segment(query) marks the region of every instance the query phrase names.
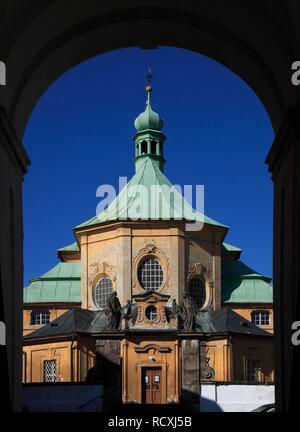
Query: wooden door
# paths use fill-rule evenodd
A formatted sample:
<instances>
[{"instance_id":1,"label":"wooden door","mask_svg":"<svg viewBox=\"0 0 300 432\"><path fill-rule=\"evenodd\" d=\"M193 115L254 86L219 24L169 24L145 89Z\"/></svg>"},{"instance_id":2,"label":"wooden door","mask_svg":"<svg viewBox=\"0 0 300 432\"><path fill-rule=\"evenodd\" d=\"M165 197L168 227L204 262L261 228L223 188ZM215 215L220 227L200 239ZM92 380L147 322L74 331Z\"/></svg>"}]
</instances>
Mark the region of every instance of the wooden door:
<instances>
[{"instance_id":1,"label":"wooden door","mask_svg":"<svg viewBox=\"0 0 300 432\"><path fill-rule=\"evenodd\" d=\"M161 368L156 368L143 368L142 377L142 384L143 388L142 395L142 403L147 404L160 404L162 400L161 372Z\"/></svg>"}]
</instances>

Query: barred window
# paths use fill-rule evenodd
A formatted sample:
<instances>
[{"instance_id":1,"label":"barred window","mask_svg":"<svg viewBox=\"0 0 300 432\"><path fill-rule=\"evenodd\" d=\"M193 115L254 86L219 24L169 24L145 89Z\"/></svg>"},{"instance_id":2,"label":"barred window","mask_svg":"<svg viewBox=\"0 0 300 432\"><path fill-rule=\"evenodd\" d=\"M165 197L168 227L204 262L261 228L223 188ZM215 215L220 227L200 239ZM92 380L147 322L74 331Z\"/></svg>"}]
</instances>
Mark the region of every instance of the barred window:
<instances>
[{"instance_id":1,"label":"barred window","mask_svg":"<svg viewBox=\"0 0 300 432\"><path fill-rule=\"evenodd\" d=\"M56 382L57 369L56 360L45 360L44 363L44 382Z\"/></svg>"},{"instance_id":2,"label":"barred window","mask_svg":"<svg viewBox=\"0 0 300 432\"><path fill-rule=\"evenodd\" d=\"M260 382L260 361L257 359L247 359L247 381L250 382Z\"/></svg>"},{"instance_id":3,"label":"barred window","mask_svg":"<svg viewBox=\"0 0 300 432\"><path fill-rule=\"evenodd\" d=\"M138 279L141 286L147 291L154 291L158 290L161 286L163 281L163 271L161 266L157 258L153 257L149 257L141 262L138 268Z\"/></svg>"},{"instance_id":4,"label":"barred window","mask_svg":"<svg viewBox=\"0 0 300 432\"><path fill-rule=\"evenodd\" d=\"M146 316L150 321L154 321L157 317L157 310L155 306L151 305L147 307L145 312Z\"/></svg>"},{"instance_id":5,"label":"barred window","mask_svg":"<svg viewBox=\"0 0 300 432\"><path fill-rule=\"evenodd\" d=\"M259 326L259 325L266 326L270 325L270 315L269 311L253 311L251 315L252 319L252 323Z\"/></svg>"},{"instance_id":6,"label":"barred window","mask_svg":"<svg viewBox=\"0 0 300 432\"><path fill-rule=\"evenodd\" d=\"M189 294L191 298L197 307L201 308L204 306L206 299L206 293L204 283L202 279L198 276L195 276L190 279L189 284Z\"/></svg>"},{"instance_id":7,"label":"barred window","mask_svg":"<svg viewBox=\"0 0 300 432\"><path fill-rule=\"evenodd\" d=\"M31 325L44 325L49 323L50 321L50 312L47 310L40 310L38 311L32 311L31 316Z\"/></svg>"},{"instance_id":8,"label":"barred window","mask_svg":"<svg viewBox=\"0 0 300 432\"><path fill-rule=\"evenodd\" d=\"M95 301L98 307L104 309L106 306L107 301L109 297L113 291L113 288L111 279L107 277L105 277L100 280L96 286L95 293Z\"/></svg>"}]
</instances>

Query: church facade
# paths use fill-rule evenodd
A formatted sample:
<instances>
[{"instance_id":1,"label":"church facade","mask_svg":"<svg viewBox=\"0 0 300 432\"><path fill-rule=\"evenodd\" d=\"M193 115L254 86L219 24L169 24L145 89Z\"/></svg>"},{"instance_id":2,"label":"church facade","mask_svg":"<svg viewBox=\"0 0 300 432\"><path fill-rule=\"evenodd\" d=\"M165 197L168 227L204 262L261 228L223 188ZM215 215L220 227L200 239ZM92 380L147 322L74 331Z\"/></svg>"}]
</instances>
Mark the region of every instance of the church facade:
<instances>
[{"instance_id":1,"label":"church facade","mask_svg":"<svg viewBox=\"0 0 300 432\"><path fill-rule=\"evenodd\" d=\"M225 242L228 227L194 210L181 194L175 190L170 193L171 184L164 174L164 139L162 118L151 108L151 85L148 83L146 109L135 119L135 174L118 195L103 212L73 229L76 242L57 251L59 262L52 270L31 281L24 291L23 381L28 383L41 382L82 382L103 384L107 397L125 403L155 404L178 403L183 400L198 404L201 382L258 382L265 383L274 381L272 287L269 278L255 272L240 260L241 250ZM201 230L187 229L192 223L196 224L200 219L203 225ZM129 217L138 211L139 218Z\"/></svg>"}]
</instances>

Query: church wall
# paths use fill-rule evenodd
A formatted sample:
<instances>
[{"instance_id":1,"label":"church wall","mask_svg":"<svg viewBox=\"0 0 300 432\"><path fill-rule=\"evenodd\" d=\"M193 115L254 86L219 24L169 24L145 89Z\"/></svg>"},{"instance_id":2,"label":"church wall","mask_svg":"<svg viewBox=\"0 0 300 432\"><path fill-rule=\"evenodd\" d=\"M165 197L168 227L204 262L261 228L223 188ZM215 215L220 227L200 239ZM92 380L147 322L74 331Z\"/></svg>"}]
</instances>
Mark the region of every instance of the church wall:
<instances>
[{"instance_id":1,"label":"church wall","mask_svg":"<svg viewBox=\"0 0 300 432\"><path fill-rule=\"evenodd\" d=\"M124 403L134 402L141 403L142 393L142 368L160 367L162 371L161 375L162 395L162 403L179 402L179 384L180 380L179 355L178 340L160 337L159 340L149 337L132 336L121 342L122 369L122 399Z\"/></svg>"},{"instance_id":2,"label":"church wall","mask_svg":"<svg viewBox=\"0 0 300 432\"><path fill-rule=\"evenodd\" d=\"M214 376L213 381L230 381L232 376L232 360L231 362L232 354L230 341L226 338L221 338L219 339L214 339L205 343L206 351L206 358L209 359L209 365L214 371Z\"/></svg>"},{"instance_id":3,"label":"church wall","mask_svg":"<svg viewBox=\"0 0 300 432\"><path fill-rule=\"evenodd\" d=\"M176 228L145 229L138 227L114 227L100 232L93 231L88 235L81 236L82 274L81 282L82 286L82 308L97 309L93 299L95 286L105 273L112 279L113 287L117 292L120 301L123 306L130 299L132 294L144 292L137 282L136 272L137 268L136 264L140 253L147 244L153 243L159 251L152 254L157 256L162 266L166 280L159 292L169 295L179 301L184 288L185 278L185 238L182 232Z\"/></svg>"},{"instance_id":4,"label":"church wall","mask_svg":"<svg viewBox=\"0 0 300 432\"><path fill-rule=\"evenodd\" d=\"M98 309L94 301L94 288L103 275L107 274L112 278L113 287L118 293L120 300L122 299L122 289L119 285L120 281L116 273L118 267L118 276L120 276L122 271L118 257L123 255L121 247L120 233L117 229L112 231L92 234L81 237L82 265L82 277L81 281L82 287L82 307L86 309Z\"/></svg>"},{"instance_id":5,"label":"church wall","mask_svg":"<svg viewBox=\"0 0 300 432\"><path fill-rule=\"evenodd\" d=\"M211 306L214 309L219 309L221 306L221 245L220 240L212 229L208 228L195 235L189 235L188 252L188 265L192 266L197 263L202 264L206 268L210 269L211 273L212 286L207 288L210 292L212 297Z\"/></svg>"},{"instance_id":6,"label":"church wall","mask_svg":"<svg viewBox=\"0 0 300 432\"><path fill-rule=\"evenodd\" d=\"M268 303L250 304L249 303L245 304L237 304L231 303L233 304L226 303L226 307L230 308L248 320L251 321L251 313L254 311L260 311L258 310L268 311L270 315L270 325L268 326L258 326L261 328L273 334L274 326L274 318L273 307L272 305Z\"/></svg>"},{"instance_id":7,"label":"church wall","mask_svg":"<svg viewBox=\"0 0 300 432\"><path fill-rule=\"evenodd\" d=\"M65 313L69 309L65 308L61 308L57 309L51 304L49 304L49 305L27 309L23 309L23 336L24 336L44 326L42 325L32 325L31 322L31 315L33 310L38 309L42 310L46 310L50 312L50 321L54 320Z\"/></svg>"},{"instance_id":8,"label":"church wall","mask_svg":"<svg viewBox=\"0 0 300 432\"><path fill-rule=\"evenodd\" d=\"M261 365L260 382L274 382L274 352L273 343L274 345L273 337L247 337L239 335L234 335L232 338L233 366L233 380L239 382L247 381L247 359L256 359L260 361Z\"/></svg>"},{"instance_id":9,"label":"church wall","mask_svg":"<svg viewBox=\"0 0 300 432\"><path fill-rule=\"evenodd\" d=\"M178 301L184 288L185 272L185 239L182 232L177 228L168 228L164 229L133 229L132 236L132 256L133 262L137 259L141 251L148 244L152 244L156 246L159 251L152 254L157 256L163 269L164 274L166 278L166 282L158 292L172 296L171 297L169 303L171 305L171 299L175 298ZM133 283L133 293L136 294L143 292L143 290L138 283ZM136 272L133 272L133 281L136 282Z\"/></svg>"},{"instance_id":10,"label":"church wall","mask_svg":"<svg viewBox=\"0 0 300 432\"><path fill-rule=\"evenodd\" d=\"M57 382L67 382L71 381L70 364L70 359L72 342L70 341L45 343L37 345L31 345L23 346L23 382L29 382L33 383L44 382L44 361L49 360L56 360L57 374Z\"/></svg>"},{"instance_id":11,"label":"church wall","mask_svg":"<svg viewBox=\"0 0 300 432\"><path fill-rule=\"evenodd\" d=\"M84 382L87 376L89 369L95 365L95 339L92 337L78 337L77 343L74 350L74 369L73 380L77 382Z\"/></svg>"},{"instance_id":12,"label":"church wall","mask_svg":"<svg viewBox=\"0 0 300 432\"><path fill-rule=\"evenodd\" d=\"M92 228L85 234L80 236L82 263L82 308L97 309L94 300L94 289L99 280L106 274L112 279L113 289L117 291L122 306L130 299L132 294L138 294L144 291L137 279L137 269L139 260L148 254L157 256L163 269L165 280L159 292L170 295L169 306L174 297L178 303L182 300L183 294L186 288L186 279L189 267L199 263L210 272L206 285L211 297L210 307L221 308L221 252L220 233L210 227L194 234L185 232L178 226L162 226L154 228L143 225L133 224L129 227L118 224L112 224L106 227ZM153 244L156 250L143 252L146 247Z\"/></svg>"},{"instance_id":13,"label":"church wall","mask_svg":"<svg viewBox=\"0 0 300 432\"><path fill-rule=\"evenodd\" d=\"M23 382L31 383L40 382L44 382L44 360L56 360L57 376L56 382L84 382L89 369L94 366L95 352L95 340L91 337L79 337L77 341L50 342L46 343L31 344L23 346Z\"/></svg>"}]
</instances>

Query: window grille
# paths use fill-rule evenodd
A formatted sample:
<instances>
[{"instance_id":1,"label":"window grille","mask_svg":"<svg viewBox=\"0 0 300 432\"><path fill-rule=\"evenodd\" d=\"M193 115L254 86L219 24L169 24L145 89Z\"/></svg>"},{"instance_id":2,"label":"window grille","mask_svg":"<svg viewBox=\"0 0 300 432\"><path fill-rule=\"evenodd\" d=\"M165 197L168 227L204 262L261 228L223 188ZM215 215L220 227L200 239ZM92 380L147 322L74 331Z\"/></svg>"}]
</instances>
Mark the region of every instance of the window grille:
<instances>
[{"instance_id":1,"label":"window grille","mask_svg":"<svg viewBox=\"0 0 300 432\"><path fill-rule=\"evenodd\" d=\"M95 299L96 303L99 308L105 309L107 301L109 297L113 291L113 288L111 279L107 277L105 277L100 280L97 285L95 291Z\"/></svg>"},{"instance_id":2,"label":"window grille","mask_svg":"<svg viewBox=\"0 0 300 432\"><path fill-rule=\"evenodd\" d=\"M138 269L138 279L141 286L147 291L154 291L158 290L161 286L163 281L163 271L161 266L158 260L154 257L149 257L143 261L140 265Z\"/></svg>"},{"instance_id":3,"label":"window grille","mask_svg":"<svg viewBox=\"0 0 300 432\"><path fill-rule=\"evenodd\" d=\"M48 360L44 361L44 382L56 382L56 373L57 375L56 368L57 370L56 364L56 360Z\"/></svg>"},{"instance_id":4,"label":"window grille","mask_svg":"<svg viewBox=\"0 0 300 432\"><path fill-rule=\"evenodd\" d=\"M267 311L255 311L253 312L252 313L252 323L259 326L259 325L266 326L270 325L270 313Z\"/></svg>"},{"instance_id":5,"label":"window grille","mask_svg":"<svg viewBox=\"0 0 300 432\"><path fill-rule=\"evenodd\" d=\"M197 277L192 277L189 282L189 294L191 298L197 307L201 308L204 306L206 299L206 293L204 284L203 280L196 276Z\"/></svg>"},{"instance_id":6,"label":"window grille","mask_svg":"<svg viewBox=\"0 0 300 432\"><path fill-rule=\"evenodd\" d=\"M250 382L259 382L260 380L260 361L257 359L247 359L247 381Z\"/></svg>"},{"instance_id":7,"label":"window grille","mask_svg":"<svg viewBox=\"0 0 300 432\"><path fill-rule=\"evenodd\" d=\"M48 311L32 311L31 318L31 324L34 325L44 325L49 323L50 321L50 312Z\"/></svg>"},{"instance_id":8,"label":"window grille","mask_svg":"<svg viewBox=\"0 0 300 432\"><path fill-rule=\"evenodd\" d=\"M146 316L150 321L154 321L157 317L157 311L156 307L155 307L151 305L147 307L145 312Z\"/></svg>"}]
</instances>

